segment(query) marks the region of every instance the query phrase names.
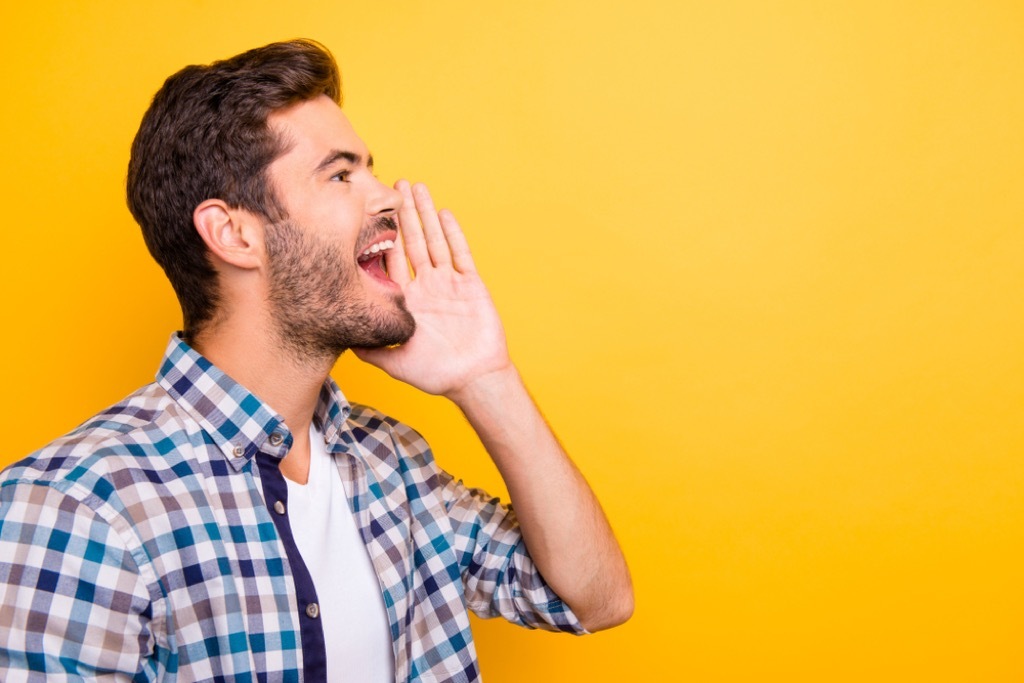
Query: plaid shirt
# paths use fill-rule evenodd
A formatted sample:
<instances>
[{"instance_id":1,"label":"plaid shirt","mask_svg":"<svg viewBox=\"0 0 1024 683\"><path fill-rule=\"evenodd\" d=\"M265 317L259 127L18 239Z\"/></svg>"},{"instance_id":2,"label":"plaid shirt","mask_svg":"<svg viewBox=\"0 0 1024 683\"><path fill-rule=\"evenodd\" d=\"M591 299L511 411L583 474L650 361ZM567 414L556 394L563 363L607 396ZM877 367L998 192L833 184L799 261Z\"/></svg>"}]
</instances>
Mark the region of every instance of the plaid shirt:
<instances>
[{"instance_id":1,"label":"plaid shirt","mask_svg":"<svg viewBox=\"0 0 1024 683\"><path fill-rule=\"evenodd\" d=\"M0 680L267 681L325 681L324 637L320 622L316 591L292 539L287 512L287 486L277 466L293 441L282 417L174 335L156 380L0 475ZM346 484L349 501L379 580L390 623L397 681L475 681L480 679L467 610L484 617L501 616L522 626L584 633L570 609L545 585L526 552L512 510L476 490L468 489L437 467L425 441L412 429L367 407L349 405L330 378L322 389L314 418Z\"/></svg>"}]
</instances>

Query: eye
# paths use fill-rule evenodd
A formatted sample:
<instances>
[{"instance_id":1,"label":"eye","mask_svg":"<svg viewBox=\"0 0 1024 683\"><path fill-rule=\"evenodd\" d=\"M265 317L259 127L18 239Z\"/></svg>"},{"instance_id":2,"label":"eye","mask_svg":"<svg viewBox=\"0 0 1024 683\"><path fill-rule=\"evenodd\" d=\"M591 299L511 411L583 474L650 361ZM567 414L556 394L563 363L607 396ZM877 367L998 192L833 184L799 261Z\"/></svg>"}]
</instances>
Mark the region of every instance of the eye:
<instances>
[{"instance_id":1,"label":"eye","mask_svg":"<svg viewBox=\"0 0 1024 683\"><path fill-rule=\"evenodd\" d=\"M343 170L331 176L330 180L333 181L348 182L351 174L351 170Z\"/></svg>"}]
</instances>

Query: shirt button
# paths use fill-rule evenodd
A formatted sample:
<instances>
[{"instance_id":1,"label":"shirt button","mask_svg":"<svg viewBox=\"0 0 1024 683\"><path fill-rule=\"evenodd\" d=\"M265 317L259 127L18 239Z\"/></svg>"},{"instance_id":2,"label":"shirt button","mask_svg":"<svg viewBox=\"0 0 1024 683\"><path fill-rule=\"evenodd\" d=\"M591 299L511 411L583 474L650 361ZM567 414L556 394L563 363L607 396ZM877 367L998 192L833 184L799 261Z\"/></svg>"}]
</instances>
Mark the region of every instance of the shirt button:
<instances>
[{"instance_id":1,"label":"shirt button","mask_svg":"<svg viewBox=\"0 0 1024 683\"><path fill-rule=\"evenodd\" d=\"M329 445L330 443L330 437L326 435L325 434L323 438L325 445Z\"/></svg>"},{"instance_id":2,"label":"shirt button","mask_svg":"<svg viewBox=\"0 0 1024 683\"><path fill-rule=\"evenodd\" d=\"M236 446L233 450L233 453L234 457L242 457L244 454L244 448L240 446Z\"/></svg>"},{"instance_id":3,"label":"shirt button","mask_svg":"<svg viewBox=\"0 0 1024 683\"><path fill-rule=\"evenodd\" d=\"M273 508L276 513L280 515L284 515L286 511L285 505L279 500L274 503Z\"/></svg>"},{"instance_id":4,"label":"shirt button","mask_svg":"<svg viewBox=\"0 0 1024 683\"><path fill-rule=\"evenodd\" d=\"M317 603L310 603L306 608L305 612L308 617L314 619L318 617L319 613L319 608Z\"/></svg>"},{"instance_id":5,"label":"shirt button","mask_svg":"<svg viewBox=\"0 0 1024 683\"><path fill-rule=\"evenodd\" d=\"M272 446L276 447L280 445L284 440L283 435L278 432L273 432L269 438L269 442Z\"/></svg>"}]
</instances>

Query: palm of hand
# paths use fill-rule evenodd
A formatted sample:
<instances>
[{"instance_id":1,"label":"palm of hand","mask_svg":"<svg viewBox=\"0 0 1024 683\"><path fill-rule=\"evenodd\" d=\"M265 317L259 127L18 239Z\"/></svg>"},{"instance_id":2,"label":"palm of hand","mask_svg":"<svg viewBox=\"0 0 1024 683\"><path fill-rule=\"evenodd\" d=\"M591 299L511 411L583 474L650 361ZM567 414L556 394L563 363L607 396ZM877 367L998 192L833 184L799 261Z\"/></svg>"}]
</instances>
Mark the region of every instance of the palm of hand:
<instances>
[{"instance_id":1,"label":"palm of hand","mask_svg":"<svg viewBox=\"0 0 1024 683\"><path fill-rule=\"evenodd\" d=\"M481 378L511 366L502 324L489 293L476 271L460 228L449 212L436 213L424 186L415 187L415 200L407 183L400 182L396 186L406 199L400 216L403 244L388 255L388 267L393 279L402 286L408 308L416 321L416 332L407 343L392 349L355 349L360 358L379 367L392 376L429 393L451 396ZM415 277L409 276L405 261L407 256L415 272Z\"/></svg>"}]
</instances>

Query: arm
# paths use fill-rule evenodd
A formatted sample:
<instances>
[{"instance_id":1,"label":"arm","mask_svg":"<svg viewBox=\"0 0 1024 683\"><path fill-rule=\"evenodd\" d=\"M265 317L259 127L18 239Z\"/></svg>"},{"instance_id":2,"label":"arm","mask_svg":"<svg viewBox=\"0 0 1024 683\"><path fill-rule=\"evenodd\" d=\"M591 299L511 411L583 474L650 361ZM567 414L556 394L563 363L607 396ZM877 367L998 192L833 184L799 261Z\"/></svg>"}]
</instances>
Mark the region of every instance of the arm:
<instances>
[{"instance_id":1,"label":"arm","mask_svg":"<svg viewBox=\"0 0 1024 683\"><path fill-rule=\"evenodd\" d=\"M463 597L467 608L481 618L501 617L511 623L530 628L558 631L581 635L588 632L568 603L560 598L541 575L528 550L514 509L479 489L469 488L442 470L438 474L438 481L452 532L450 539L458 560L463 587Z\"/></svg>"},{"instance_id":2,"label":"arm","mask_svg":"<svg viewBox=\"0 0 1024 683\"><path fill-rule=\"evenodd\" d=\"M551 588L571 607L586 629L591 632L618 625L630 617L633 607L632 587L625 560L606 518L588 484L562 448L527 391L518 373L512 368L506 373L492 375L464 389L453 399L470 421L507 485L530 555Z\"/></svg>"},{"instance_id":3,"label":"arm","mask_svg":"<svg viewBox=\"0 0 1024 683\"><path fill-rule=\"evenodd\" d=\"M463 411L498 468L509 489L527 548L548 585L571 607L586 629L592 631L620 624L630 616L633 606L632 586L625 560L596 498L547 425L510 360L500 319L475 267L464 237L453 216L445 211L438 214L424 185L396 184L404 199L400 217L403 246L387 254L390 276L404 288L407 304L417 321L417 332L404 346L394 349L357 350L358 355L397 378L425 391L449 397ZM406 257L415 271L415 278L407 271Z\"/></svg>"},{"instance_id":4,"label":"arm","mask_svg":"<svg viewBox=\"0 0 1024 683\"><path fill-rule=\"evenodd\" d=\"M151 656L156 641L150 628L152 603L132 556L114 530L88 507L48 485L22 481L5 483L0 492L0 629L0 680L74 679L103 680L150 680L156 677L156 659Z\"/></svg>"}]
</instances>

